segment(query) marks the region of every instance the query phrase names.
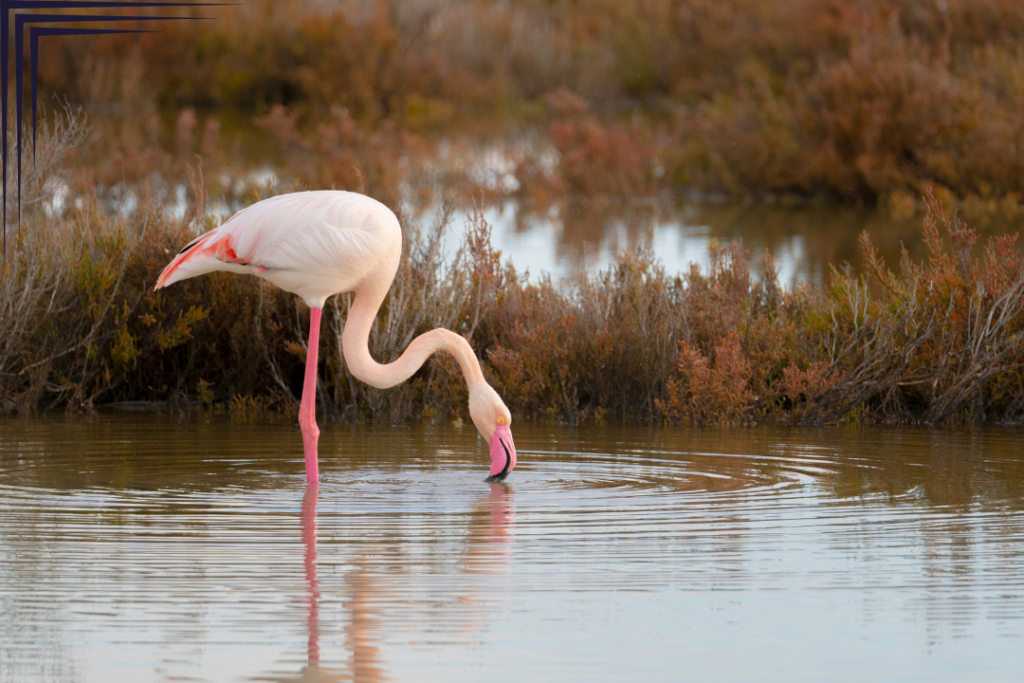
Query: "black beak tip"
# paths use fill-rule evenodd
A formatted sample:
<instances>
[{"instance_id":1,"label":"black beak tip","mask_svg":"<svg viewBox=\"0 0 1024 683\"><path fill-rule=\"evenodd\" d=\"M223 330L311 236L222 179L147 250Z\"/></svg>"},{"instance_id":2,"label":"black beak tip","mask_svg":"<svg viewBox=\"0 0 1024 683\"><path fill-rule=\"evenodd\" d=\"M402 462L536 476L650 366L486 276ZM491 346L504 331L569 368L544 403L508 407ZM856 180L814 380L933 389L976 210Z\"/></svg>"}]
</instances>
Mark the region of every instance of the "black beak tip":
<instances>
[{"instance_id":1,"label":"black beak tip","mask_svg":"<svg viewBox=\"0 0 1024 683\"><path fill-rule=\"evenodd\" d=\"M511 466L511 455L508 448L504 443L504 441L499 439L506 456L506 461L503 470L496 474L490 476L485 479L485 483L498 483L503 481L509 474Z\"/></svg>"}]
</instances>

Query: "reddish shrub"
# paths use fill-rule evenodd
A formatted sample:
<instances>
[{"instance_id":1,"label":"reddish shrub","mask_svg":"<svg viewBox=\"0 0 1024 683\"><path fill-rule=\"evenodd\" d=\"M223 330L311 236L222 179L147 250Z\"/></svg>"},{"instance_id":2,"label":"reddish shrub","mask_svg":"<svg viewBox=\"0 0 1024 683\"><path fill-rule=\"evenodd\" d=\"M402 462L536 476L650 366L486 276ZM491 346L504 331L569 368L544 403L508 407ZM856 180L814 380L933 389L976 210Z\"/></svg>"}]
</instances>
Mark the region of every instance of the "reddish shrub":
<instances>
[{"instance_id":1,"label":"reddish shrub","mask_svg":"<svg viewBox=\"0 0 1024 683\"><path fill-rule=\"evenodd\" d=\"M679 363L680 380L670 379L667 385L667 401L657 401L657 406L668 422L681 422L695 424L739 424L749 419L748 411L754 397L749 388L751 373L750 361L744 357L739 343L731 332L715 345L713 360L703 356L699 350L691 348L684 342L680 342Z\"/></svg>"}]
</instances>

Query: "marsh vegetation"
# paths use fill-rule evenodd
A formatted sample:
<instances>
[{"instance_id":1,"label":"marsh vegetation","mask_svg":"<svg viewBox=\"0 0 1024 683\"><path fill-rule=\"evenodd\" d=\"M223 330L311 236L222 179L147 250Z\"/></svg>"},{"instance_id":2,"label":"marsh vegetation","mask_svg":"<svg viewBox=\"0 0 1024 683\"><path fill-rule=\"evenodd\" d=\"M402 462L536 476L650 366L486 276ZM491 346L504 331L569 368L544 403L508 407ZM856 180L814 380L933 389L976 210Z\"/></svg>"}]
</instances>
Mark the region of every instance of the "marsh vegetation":
<instances>
[{"instance_id":1,"label":"marsh vegetation","mask_svg":"<svg viewBox=\"0 0 1024 683\"><path fill-rule=\"evenodd\" d=\"M370 341L375 358L392 361L414 335L441 325L466 335L516 416L573 423L639 420L677 424L1020 421L1024 415L1024 269L1013 234L982 239L960 220L1019 219L1024 181L1024 60L1014 39L1024 27L1024 11L1014 2L879 3L654 2L588 6L541 3L256 3L218 11L217 21L173 23L160 34L55 41L40 67L44 91L64 92L92 106L113 100L143 113L100 144L83 138L84 119L70 107L51 112L40 134L40 155L23 188L23 225L11 223L0 291L0 400L5 411L86 410L113 403L224 411L244 420L264 411L293 413L299 395L308 312L295 298L255 279L218 274L152 292L158 271L181 246L229 212L280 191L333 187L369 193L398 211L407 237L402 266ZM597 214L680 196L780 203L834 202L867 205L920 223L923 251L886 261L863 234L859 270L837 262L823 286L782 281L772 254L749 254L739 241L711 242L707 264L669 273L649 248L632 249L602 271L576 272L563 281L517 269L494 247L483 207L511 199L526 213L571 206L583 230ZM341 295L326 307L319 402L329 420L456 422L465 418L465 389L451 358L436 357L410 383L386 392L369 389L347 374L338 343L350 299ZM526 135L485 169L436 135L447 126L492 120L500 113L545 131L543 142ZM278 171L272 184L232 166L224 132L233 115L257 125Z\"/></svg>"},{"instance_id":2,"label":"marsh vegetation","mask_svg":"<svg viewBox=\"0 0 1024 683\"><path fill-rule=\"evenodd\" d=\"M976 210L1019 211L1024 183L1024 61L1018 42L1024 28L1024 9L1015 0L855 1L659 0L568 2L453 0L307 2L264 0L198 12L216 20L169 22L158 33L49 39L39 66L43 92L59 92L82 104L129 106L135 114L195 108L268 117L276 106L287 108L308 131L344 112L370 140L377 130L394 146L400 129L421 130L474 113L486 116L509 112L548 119L561 162L551 171L522 158L521 191L537 197L568 193L628 197L681 187L700 193L767 201L823 200L887 205L904 212L930 188L942 202L961 201ZM328 123L328 145L348 144L353 134ZM322 168L308 179L323 184ZM341 164L334 181L351 171Z\"/></svg>"}]
</instances>

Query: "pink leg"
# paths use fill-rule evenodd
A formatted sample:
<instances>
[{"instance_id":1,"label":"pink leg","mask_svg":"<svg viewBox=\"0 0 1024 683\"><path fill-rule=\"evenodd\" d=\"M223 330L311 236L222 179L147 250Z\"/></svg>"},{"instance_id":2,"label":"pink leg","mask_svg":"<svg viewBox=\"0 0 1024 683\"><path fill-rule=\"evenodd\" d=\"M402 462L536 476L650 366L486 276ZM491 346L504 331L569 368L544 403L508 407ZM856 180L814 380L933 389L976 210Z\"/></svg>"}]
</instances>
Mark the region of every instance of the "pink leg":
<instances>
[{"instance_id":1,"label":"pink leg","mask_svg":"<svg viewBox=\"0 0 1024 683\"><path fill-rule=\"evenodd\" d=\"M316 424L315 411L319 333L322 309L318 308L311 308L310 331L302 396L299 414L299 422L303 439L307 480L313 482L318 481L318 462L317 445L320 432Z\"/></svg>"}]
</instances>

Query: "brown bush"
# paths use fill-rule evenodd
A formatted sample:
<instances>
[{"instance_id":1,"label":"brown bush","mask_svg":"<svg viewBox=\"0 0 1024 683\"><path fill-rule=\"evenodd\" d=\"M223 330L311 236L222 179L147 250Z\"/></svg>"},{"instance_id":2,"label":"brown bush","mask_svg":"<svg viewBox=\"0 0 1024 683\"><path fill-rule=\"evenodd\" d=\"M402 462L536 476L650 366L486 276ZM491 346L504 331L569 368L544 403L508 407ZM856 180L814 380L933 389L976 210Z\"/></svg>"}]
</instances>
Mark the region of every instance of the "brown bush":
<instances>
[{"instance_id":1,"label":"brown bush","mask_svg":"<svg viewBox=\"0 0 1024 683\"><path fill-rule=\"evenodd\" d=\"M862 1L839 11L842 20L832 28L839 51L821 48L816 64L801 71L782 73L760 59L741 66L737 88L716 93L711 99L677 113L676 130L683 147L676 171L677 180L709 190L739 195L787 194L805 197L821 195L841 200L871 203L904 193L916 195L933 186L945 188L955 196L1000 200L1016 192L1024 176L1024 138L1021 127L1020 61L991 42L975 43L958 29L958 18L977 17L969 6L954 3L949 14L936 21L915 21L921 14Z\"/></svg>"},{"instance_id":2,"label":"brown bush","mask_svg":"<svg viewBox=\"0 0 1024 683\"><path fill-rule=\"evenodd\" d=\"M636 418L651 415L674 366L674 349L686 322L681 313L683 291L679 279L667 276L649 252L624 253L614 266L594 277L579 276L565 283L561 292L548 279L508 289L493 310L494 349L487 354L495 375L495 386L522 400L527 415L546 416L574 424L587 418L606 415Z\"/></svg>"},{"instance_id":3,"label":"brown bush","mask_svg":"<svg viewBox=\"0 0 1024 683\"><path fill-rule=\"evenodd\" d=\"M687 423L744 423L769 420L816 424L846 419L879 419L930 422L996 419L1013 422L1024 417L1024 267L1011 236L992 240L978 261L970 253L978 238L930 197L923 233L932 256L922 265L905 256L899 276L886 269L865 236L863 243L874 289L866 277L836 271L829 289L781 288L772 258L764 256L764 276L752 279L742 244L710 245L710 265L681 275L667 274L649 251L624 252L611 267L595 275L579 274L563 284L522 279L490 244L489 226L475 214L453 258L445 260L442 246L453 216L449 205L425 234L402 215L405 243L399 272L370 337L371 354L385 363L395 359L417 334L442 325L470 338L490 379L517 415L575 423L622 418ZM257 411L293 412L301 386L309 314L298 299L259 280L217 272L155 293L151 285L169 258L198 232L210 228L201 173L195 173L191 208L177 221L144 194L134 212L108 214L94 196L68 199L61 210L27 212L28 225L5 262L0 292L0 400L6 408L26 412L57 407L80 410L107 403L149 401L177 407L208 406L247 420ZM351 300L342 294L325 308L319 399L326 418L342 420L455 420L466 417L465 385L455 364L444 355L433 359L406 384L386 392L368 388L349 375L337 344ZM336 125L360 145L358 161L373 160L376 142L343 119ZM310 145L287 117L276 119L282 145ZM394 186L389 166L367 174L383 192ZM945 227L951 247L942 241L938 227Z\"/></svg>"},{"instance_id":4,"label":"brown bush","mask_svg":"<svg viewBox=\"0 0 1024 683\"><path fill-rule=\"evenodd\" d=\"M680 380L670 379L666 387L668 396L666 401L656 403L667 421L697 424L738 424L749 418L748 409L754 396L749 389L751 377L751 363L743 354L733 332L714 346L713 362L698 350L691 348L684 342L680 342L679 365Z\"/></svg>"},{"instance_id":5,"label":"brown bush","mask_svg":"<svg viewBox=\"0 0 1024 683\"><path fill-rule=\"evenodd\" d=\"M881 299L872 297L865 279L837 273L832 289L831 329L824 335L826 360L832 363L831 386L820 395L808 412L806 421L823 422L835 420L852 410L870 408L890 418L937 423L952 419L978 421L988 418L1019 419L1024 409L1024 385L1021 381L1024 322L1024 263L1013 248L1018 236L1001 236L989 241L982 265L969 255L978 236L956 219L945 218L940 204L930 196L923 231L931 256L926 264L914 264L905 253L899 276L883 267L866 234L862 238L866 259L882 291ZM946 230L952 245L947 251L937 229L940 223Z\"/></svg>"},{"instance_id":6,"label":"brown bush","mask_svg":"<svg viewBox=\"0 0 1024 683\"><path fill-rule=\"evenodd\" d=\"M371 195L389 206L396 207L400 204L400 181L416 181L413 166L423 143L414 135L397 129L393 123L386 122L370 131L360 127L344 108L334 108L329 118L319 122L309 134L303 135L297 128L298 114L278 104L267 115L257 119L257 124L272 134L285 161L285 167L292 180L303 186L353 191ZM429 191L425 183L420 189Z\"/></svg>"},{"instance_id":7,"label":"brown bush","mask_svg":"<svg viewBox=\"0 0 1024 683\"><path fill-rule=\"evenodd\" d=\"M548 164L543 149L521 149L514 161L513 173L519 186L517 192L521 197L536 201L542 208L553 200L566 196L602 204L654 197L668 186L664 166L658 156L665 154L664 141L637 118L627 124L619 123L605 126L595 117L575 108L568 92L559 93L560 107L574 114L550 124L551 143L558 155L555 164Z\"/></svg>"},{"instance_id":8,"label":"brown bush","mask_svg":"<svg viewBox=\"0 0 1024 683\"><path fill-rule=\"evenodd\" d=\"M596 0L586 3L453 1L326 3L264 0L204 11L211 21L164 22L159 33L56 40L41 54L42 92L62 92L78 102L121 105L152 114L160 107L178 111L199 106L267 115L278 104L324 124L337 137L326 145L332 182L357 185L339 148L353 135L330 114L340 106L369 131L383 120L418 126L450 118L458 112L536 111L541 102L564 119L551 130L563 163L554 179L526 158L517 174L527 195L647 196L672 182L706 192L767 199L825 197L848 202L895 204L935 186L976 208L1019 207L1024 171L1024 60L1017 45L1024 28L1024 5L1014 0L946 0L941 3L883 0L764 2L756 0ZM590 113L624 110L672 114L672 141L665 142L651 118L613 126L599 125Z\"/></svg>"}]
</instances>

